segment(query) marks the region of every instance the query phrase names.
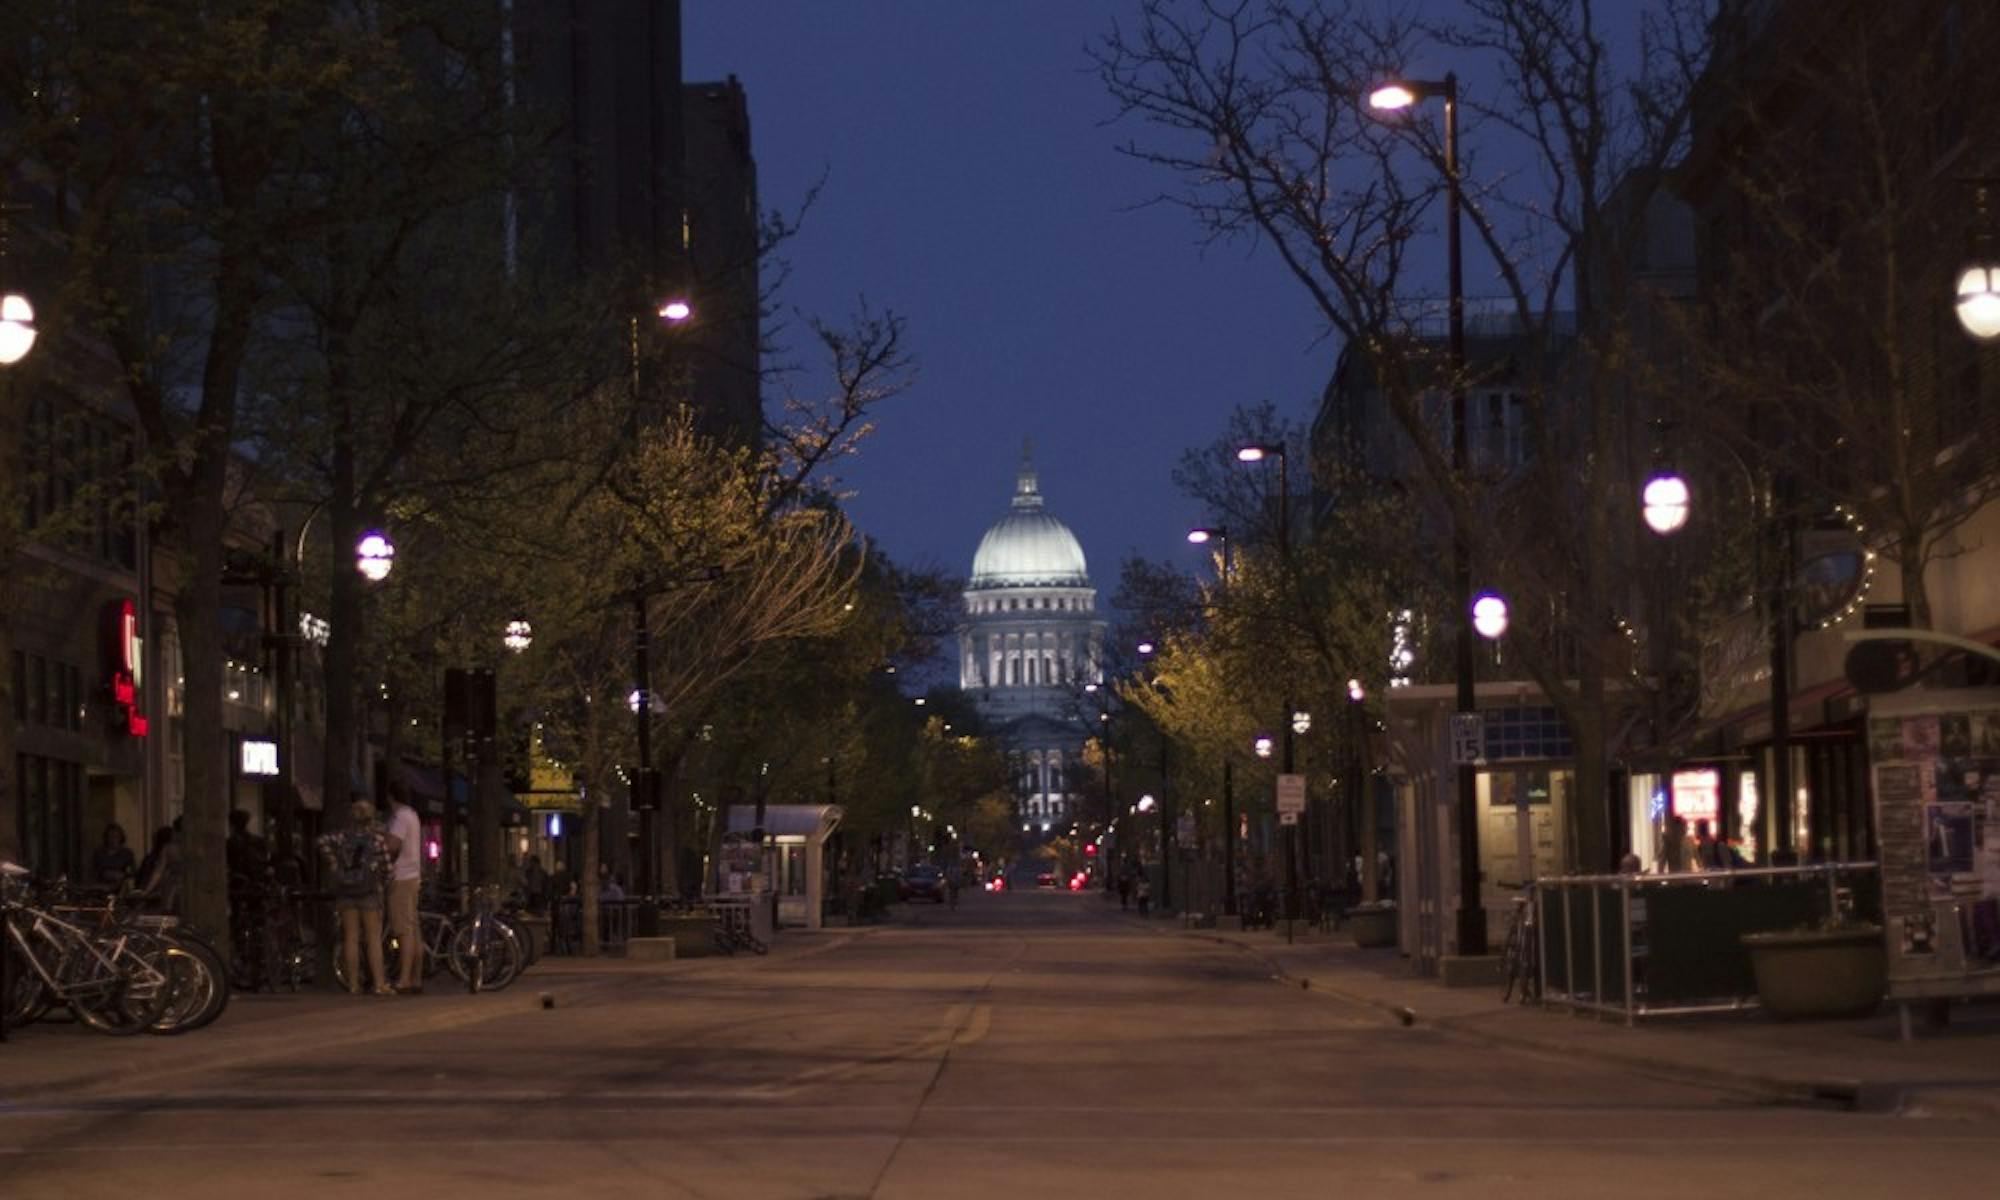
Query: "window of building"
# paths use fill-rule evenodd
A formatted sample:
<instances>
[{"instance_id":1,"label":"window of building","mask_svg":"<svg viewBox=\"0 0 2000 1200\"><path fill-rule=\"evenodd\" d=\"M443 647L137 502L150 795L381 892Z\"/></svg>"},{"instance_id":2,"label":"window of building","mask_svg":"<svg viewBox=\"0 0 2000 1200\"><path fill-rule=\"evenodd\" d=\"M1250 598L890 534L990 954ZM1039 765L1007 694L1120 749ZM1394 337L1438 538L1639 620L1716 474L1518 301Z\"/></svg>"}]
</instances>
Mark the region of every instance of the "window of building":
<instances>
[{"instance_id":1,"label":"window of building","mask_svg":"<svg viewBox=\"0 0 2000 1200\"><path fill-rule=\"evenodd\" d=\"M1484 710L1485 756L1490 760L1568 758L1574 753L1569 729L1555 709L1547 706L1525 706L1516 708Z\"/></svg>"},{"instance_id":2,"label":"window of building","mask_svg":"<svg viewBox=\"0 0 2000 1200\"><path fill-rule=\"evenodd\" d=\"M22 458L26 476L22 517L30 530L49 524L61 532L56 542L69 550L128 570L137 567L137 526L132 484L134 460L132 436L123 426L44 390L30 401Z\"/></svg>"},{"instance_id":3,"label":"window of building","mask_svg":"<svg viewBox=\"0 0 2000 1200\"><path fill-rule=\"evenodd\" d=\"M40 875L65 875L77 879L84 875L82 819L83 765L34 755L16 755L16 795L18 799L18 837L23 866Z\"/></svg>"},{"instance_id":4,"label":"window of building","mask_svg":"<svg viewBox=\"0 0 2000 1200\"><path fill-rule=\"evenodd\" d=\"M17 650L13 655L14 716L18 722L74 731L82 730L85 702L81 669L76 665Z\"/></svg>"}]
</instances>

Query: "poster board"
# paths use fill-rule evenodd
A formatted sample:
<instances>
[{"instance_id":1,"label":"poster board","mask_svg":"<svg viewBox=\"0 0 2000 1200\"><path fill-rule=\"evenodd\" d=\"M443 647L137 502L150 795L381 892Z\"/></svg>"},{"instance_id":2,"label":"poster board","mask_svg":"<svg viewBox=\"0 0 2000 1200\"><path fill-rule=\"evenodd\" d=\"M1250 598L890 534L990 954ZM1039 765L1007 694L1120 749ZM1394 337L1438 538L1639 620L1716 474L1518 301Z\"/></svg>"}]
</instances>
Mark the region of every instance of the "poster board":
<instances>
[{"instance_id":1,"label":"poster board","mask_svg":"<svg viewBox=\"0 0 2000 1200\"><path fill-rule=\"evenodd\" d=\"M1868 724L1871 788L1877 831L1890 999L1945 998L2000 994L2000 689L1909 692L1876 697L1871 703Z\"/></svg>"}]
</instances>

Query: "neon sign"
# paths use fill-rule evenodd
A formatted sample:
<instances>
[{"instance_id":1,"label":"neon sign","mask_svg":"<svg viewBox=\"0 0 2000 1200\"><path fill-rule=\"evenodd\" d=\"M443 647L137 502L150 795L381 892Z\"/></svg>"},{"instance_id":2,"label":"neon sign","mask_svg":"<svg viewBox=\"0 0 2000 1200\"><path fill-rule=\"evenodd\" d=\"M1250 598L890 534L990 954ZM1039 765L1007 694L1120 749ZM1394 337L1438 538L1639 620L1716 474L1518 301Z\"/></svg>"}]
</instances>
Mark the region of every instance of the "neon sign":
<instances>
[{"instance_id":1,"label":"neon sign","mask_svg":"<svg viewBox=\"0 0 2000 1200\"><path fill-rule=\"evenodd\" d=\"M111 604L114 667L110 682L111 700L125 728L132 736L143 737L148 733L149 721L140 711L140 689L143 683L144 644L140 636L134 601L127 599Z\"/></svg>"}]
</instances>

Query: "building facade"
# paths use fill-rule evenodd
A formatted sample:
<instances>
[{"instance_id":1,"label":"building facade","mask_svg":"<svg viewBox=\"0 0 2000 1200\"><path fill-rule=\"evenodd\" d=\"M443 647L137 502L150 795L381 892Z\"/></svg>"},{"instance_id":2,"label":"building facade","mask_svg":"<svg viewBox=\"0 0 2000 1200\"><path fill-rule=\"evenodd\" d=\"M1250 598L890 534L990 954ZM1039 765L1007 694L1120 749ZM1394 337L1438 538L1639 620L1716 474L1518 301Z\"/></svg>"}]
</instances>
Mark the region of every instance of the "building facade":
<instances>
[{"instance_id":1,"label":"building facade","mask_svg":"<svg viewBox=\"0 0 2000 1200\"><path fill-rule=\"evenodd\" d=\"M1069 527L1046 509L1030 454L1025 448L1009 511L985 531L975 553L960 632L960 685L1015 762L1020 820L1044 831L1073 814L1080 795L1082 747L1091 731L1084 717L1083 695L1101 683L1104 623L1097 615L1084 552Z\"/></svg>"}]
</instances>

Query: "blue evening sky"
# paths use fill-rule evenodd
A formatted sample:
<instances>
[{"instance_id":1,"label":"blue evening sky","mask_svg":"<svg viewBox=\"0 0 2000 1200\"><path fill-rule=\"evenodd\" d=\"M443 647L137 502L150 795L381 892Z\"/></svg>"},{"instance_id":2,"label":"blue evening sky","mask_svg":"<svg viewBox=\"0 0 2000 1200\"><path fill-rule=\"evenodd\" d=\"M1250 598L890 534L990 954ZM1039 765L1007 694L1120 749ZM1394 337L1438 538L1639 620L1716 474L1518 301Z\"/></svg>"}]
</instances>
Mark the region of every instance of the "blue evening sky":
<instances>
[{"instance_id":1,"label":"blue evening sky","mask_svg":"<svg viewBox=\"0 0 2000 1200\"><path fill-rule=\"evenodd\" d=\"M1174 181L1113 151L1139 128L1105 124L1114 111L1083 50L1137 5L1109 0L685 0L684 76L692 82L737 75L748 94L763 208L793 209L823 171L827 185L788 256L794 269L784 300L800 311L838 318L861 298L907 316L909 345L922 366L916 387L881 411L879 431L841 474L856 493L849 508L862 530L899 560L966 573L979 535L1006 507L1023 437L1032 437L1048 506L1077 532L1100 590L1115 589L1118 563L1131 552L1158 558L1184 553L1183 532L1204 515L1174 491L1168 475L1183 450L1218 437L1233 404L1270 399L1289 417L1308 420L1339 347L1322 340L1310 305L1274 260L1240 244L1202 247L1192 219L1174 207L1132 208ZM795 328L789 344L804 352L804 330Z\"/></svg>"}]
</instances>

